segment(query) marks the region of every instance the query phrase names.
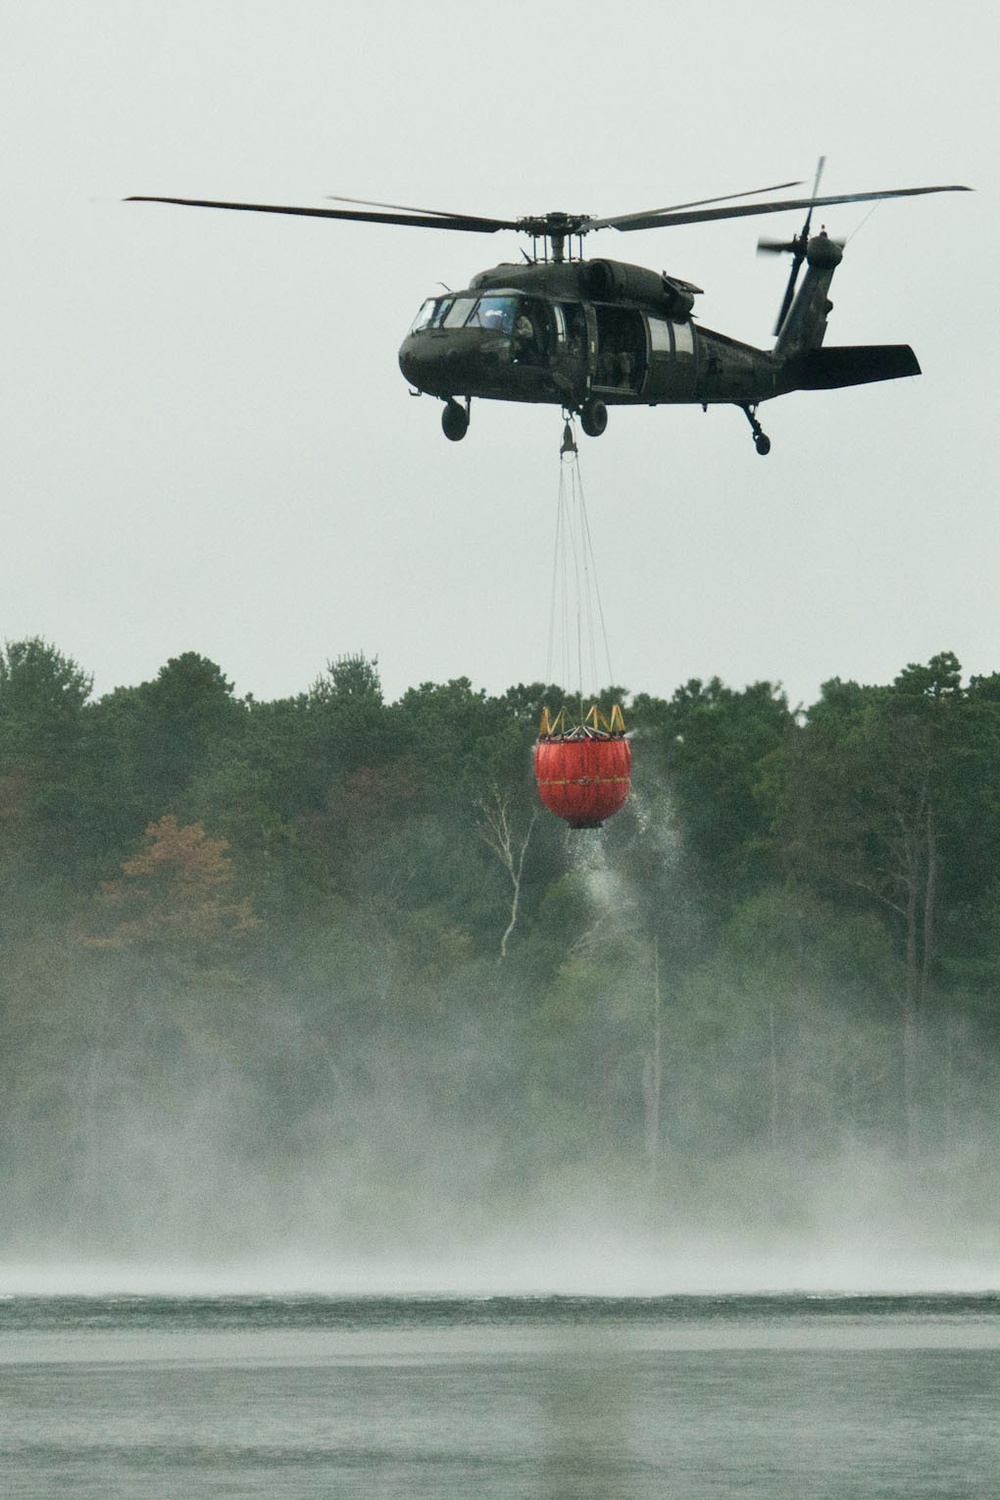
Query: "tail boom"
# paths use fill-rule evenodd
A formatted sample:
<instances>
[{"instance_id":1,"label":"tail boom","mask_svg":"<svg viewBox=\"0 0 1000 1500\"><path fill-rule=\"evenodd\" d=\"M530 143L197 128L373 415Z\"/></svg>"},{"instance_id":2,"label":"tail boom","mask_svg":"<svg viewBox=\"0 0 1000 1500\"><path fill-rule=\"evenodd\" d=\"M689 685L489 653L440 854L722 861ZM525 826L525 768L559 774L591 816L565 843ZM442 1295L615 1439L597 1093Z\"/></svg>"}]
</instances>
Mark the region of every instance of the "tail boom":
<instances>
[{"instance_id":1,"label":"tail boom","mask_svg":"<svg viewBox=\"0 0 1000 1500\"><path fill-rule=\"evenodd\" d=\"M884 381L919 375L921 370L913 350L909 345L872 345L817 348L805 351L788 359L782 370L780 380L783 393L795 390L823 390Z\"/></svg>"}]
</instances>

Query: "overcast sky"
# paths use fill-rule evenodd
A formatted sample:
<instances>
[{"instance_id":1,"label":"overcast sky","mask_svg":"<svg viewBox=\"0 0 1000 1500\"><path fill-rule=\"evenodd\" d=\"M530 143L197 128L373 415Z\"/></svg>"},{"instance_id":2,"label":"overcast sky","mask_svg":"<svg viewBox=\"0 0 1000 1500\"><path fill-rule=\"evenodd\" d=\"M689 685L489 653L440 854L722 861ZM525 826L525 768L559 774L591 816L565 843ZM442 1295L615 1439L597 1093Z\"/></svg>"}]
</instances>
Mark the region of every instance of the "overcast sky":
<instances>
[{"instance_id":1,"label":"overcast sky","mask_svg":"<svg viewBox=\"0 0 1000 1500\"><path fill-rule=\"evenodd\" d=\"M666 695L690 676L782 681L793 702L811 702L830 675L886 682L906 663L953 649L970 673L1000 669L998 437L998 10L986 0L871 0L866 6L595 4L256 0L0 0L0 106L3 128L0 637L44 636L94 674L97 692L151 678L168 658L190 649L214 659L242 692L269 699L306 689L331 657L358 650L378 657L387 694L465 674L490 692L544 676L561 426L558 409L478 402L464 443L442 438L439 402L408 396L396 351L422 299L520 251L519 239L121 203L135 192L321 205L331 193L508 217L558 208L604 216L811 176L823 152L828 192L967 182L977 193L826 210L830 231L850 240L834 283L828 343L911 342L925 371L919 379L838 392L795 394L760 408L773 452L760 459L735 408L614 408L604 437L581 441L581 464L616 679L631 690ZM798 215L590 239L587 252L664 268L705 288L697 309L704 325L767 348L787 266L754 253L758 232L797 231Z\"/></svg>"}]
</instances>

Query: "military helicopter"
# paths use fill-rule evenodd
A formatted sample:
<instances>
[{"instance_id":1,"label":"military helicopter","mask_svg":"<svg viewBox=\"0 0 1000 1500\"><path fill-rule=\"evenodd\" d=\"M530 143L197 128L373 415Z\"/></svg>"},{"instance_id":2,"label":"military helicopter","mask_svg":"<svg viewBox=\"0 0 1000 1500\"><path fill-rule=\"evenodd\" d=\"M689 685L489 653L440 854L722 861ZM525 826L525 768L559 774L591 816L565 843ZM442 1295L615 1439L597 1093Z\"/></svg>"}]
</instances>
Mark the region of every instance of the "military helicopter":
<instances>
[{"instance_id":1,"label":"military helicopter","mask_svg":"<svg viewBox=\"0 0 1000 1500\"><path fill-rule=\"evenodd\" d=\"M425 300L399 351L399 365L415 394L428 394L443 400L442 429L450 441L460 441L468 431L472 399L554 404L579 417L585 434L596 438L606 430L609 405L732 404L746 414L759 455L772 447L756 416L759 403L793 391L836 388L920 374L919 364L909 345L824 347L831 279L843 256L843 243L821 231L811 235L812 214L817 207L970 189L955 184L820 196L821 157L810 196L735 203L800 186L801 181L606 218L556 211L512 220L335 197L345 208L301 207L139 195L126 200L398 225L484 235L507 229L531 238L532 252L519 263L504 263L474 275L468 288ZM583 237L606 228L626 232L802 210L807 212L802 230L787 240L759 240L759 251L791 254L792 264L770 351L747 345L696 324L692 309L702 289L678 277L614 260L583 258ZM808 269L796 296L802 264Z\"/></svg>"}]
</instances>

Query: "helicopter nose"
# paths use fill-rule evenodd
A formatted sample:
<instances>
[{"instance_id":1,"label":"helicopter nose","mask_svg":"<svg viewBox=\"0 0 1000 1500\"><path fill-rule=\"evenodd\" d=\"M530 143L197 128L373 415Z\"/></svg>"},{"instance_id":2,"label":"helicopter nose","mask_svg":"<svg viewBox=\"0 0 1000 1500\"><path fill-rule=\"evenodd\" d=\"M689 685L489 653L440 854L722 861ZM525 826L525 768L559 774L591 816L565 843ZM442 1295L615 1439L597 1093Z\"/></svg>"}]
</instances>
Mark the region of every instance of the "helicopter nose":
<instances>
[{"instance_id":1,"label":"helicopter nose","mask_svg":"<svg viewBox=\"0 0 1000 1500\"><path fill-rule=\"evenodd\" d=\"M410 336L401 346L398 357L401 372L414 388L434 394L446 396L463 392L475 375L477 366L477 351L458 348L453 344L446 347L439 342L432 343Z\"/></svg>"},{"instance_id":2,"label":"helicopter nose","mask_svg":"<svg viewBox=\"0 0 1000 1500\"><path fill-rule=\"evenodd\" d=\"M404 377L414 388L423 389L422 377L426 372L427 360L421 358L419 352L414 349L412 339L407 339L400 348L398 356L398 363Z\"/></svg>"}]
</instances>

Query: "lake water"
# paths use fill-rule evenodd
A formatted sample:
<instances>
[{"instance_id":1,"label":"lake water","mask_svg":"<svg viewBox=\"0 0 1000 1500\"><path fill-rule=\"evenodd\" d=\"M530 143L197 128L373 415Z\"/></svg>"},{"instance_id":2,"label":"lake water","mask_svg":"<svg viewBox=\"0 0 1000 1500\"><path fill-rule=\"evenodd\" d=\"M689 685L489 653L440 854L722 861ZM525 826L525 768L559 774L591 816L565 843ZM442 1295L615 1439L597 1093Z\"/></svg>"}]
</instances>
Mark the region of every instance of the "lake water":
<instances>
[{"instance_id":1,"label":"lake water","mask_svg":"<svg viewBox=\"0 0 1000 1500\"><path fill-rule=\"evenodd\" d=\"M9 1297L0 1300L0 1492L4 1497L187 1500L210 1496L502 1500L722 1500L856 1500L1000 1496L1000 1296L934 1297L421 1298Z\"/></svg>"}]
</instances>

